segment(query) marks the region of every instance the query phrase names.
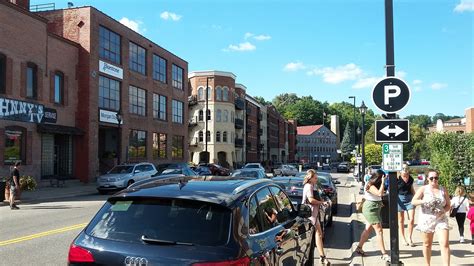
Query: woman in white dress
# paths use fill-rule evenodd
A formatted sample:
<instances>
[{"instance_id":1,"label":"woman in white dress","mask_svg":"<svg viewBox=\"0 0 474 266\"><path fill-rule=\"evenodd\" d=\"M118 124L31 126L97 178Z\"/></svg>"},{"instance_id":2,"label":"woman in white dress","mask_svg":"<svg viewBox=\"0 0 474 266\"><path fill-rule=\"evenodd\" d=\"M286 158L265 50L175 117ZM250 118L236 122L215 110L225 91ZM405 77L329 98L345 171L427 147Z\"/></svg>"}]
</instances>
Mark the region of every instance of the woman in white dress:
<instances>
[{"instance_id":1,"label":"woman in white dress","mask_svg":"<svg viewBox=\"0 0 474 266\"><path fill-rule=\"evenodd\" d=\"M443 265L450 265L449 229L447 212L450 210L450 201L448 193L443 187L439 185L439 173L433 170L428 172L428 184L420 188L413 197L412 204L416 206L421 205L421 212L416 229L423 233L423 255L427 266L430 265L434 232L437 232L438 236L439 246L440 246Z\"/></svg>"}]
</instances>

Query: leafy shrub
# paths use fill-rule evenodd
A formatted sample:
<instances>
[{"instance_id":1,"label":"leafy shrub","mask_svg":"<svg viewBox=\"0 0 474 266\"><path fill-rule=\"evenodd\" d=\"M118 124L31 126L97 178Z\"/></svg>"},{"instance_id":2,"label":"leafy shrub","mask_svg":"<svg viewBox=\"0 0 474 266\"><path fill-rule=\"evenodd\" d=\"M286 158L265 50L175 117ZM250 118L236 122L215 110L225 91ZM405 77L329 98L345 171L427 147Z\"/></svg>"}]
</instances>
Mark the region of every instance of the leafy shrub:
<instances>
[{"instance_id":1,"label":"leafy shrub","mask_svg":"<svg viewBox=\"0 0 474 266\"><path fill-rule=\"evenodd\" d=\"M31 176L21 176L20 179L20 189L23 191L31 191L36 189L37 184L35 179Z\"/></svg>"}]
</instances>

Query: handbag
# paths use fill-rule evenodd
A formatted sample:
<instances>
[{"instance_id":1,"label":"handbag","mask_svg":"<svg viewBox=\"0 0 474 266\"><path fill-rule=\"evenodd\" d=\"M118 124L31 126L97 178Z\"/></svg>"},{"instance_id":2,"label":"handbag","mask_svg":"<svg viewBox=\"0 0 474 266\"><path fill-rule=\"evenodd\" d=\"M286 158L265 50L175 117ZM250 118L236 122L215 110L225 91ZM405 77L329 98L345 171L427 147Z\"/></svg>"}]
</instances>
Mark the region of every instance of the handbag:
<instances>
[{"instance_id":1,"label":"handbag","mask_svg":"<svg viewBox=\"0 0 474 266\"><path fill-rule=\"evenodd\" d=\"M456 217L459 207L460 207L466 198L465 196L461 202L460 202L459 206L456 206L458 207L452 209L449 216L452 217Z\"/></svg>"}]
</instances>

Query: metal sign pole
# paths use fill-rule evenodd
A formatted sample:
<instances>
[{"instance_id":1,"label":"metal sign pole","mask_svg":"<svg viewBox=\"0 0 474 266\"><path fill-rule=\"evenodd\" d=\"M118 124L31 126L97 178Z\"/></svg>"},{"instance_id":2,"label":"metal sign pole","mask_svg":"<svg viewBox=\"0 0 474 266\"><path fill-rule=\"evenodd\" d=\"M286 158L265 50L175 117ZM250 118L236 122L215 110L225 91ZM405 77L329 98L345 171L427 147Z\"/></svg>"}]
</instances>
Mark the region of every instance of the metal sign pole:
<instances>
[{"instance_id":1,"label":"metal sign pole","mask_svg":"<svg viewBox=\"0 0 474 266\"><path fill-rule=\"evenodd\" d=\"M399 245L398 228L397 205L398 190L397 179L397 172L389 172L389 214L390 236L391 265L399 265ZM387 77L395 77L394 49L393 19L393 0L385 0L385 25L386 33L385 31L386 39L386 71ZM388 115L394 118L395 114Z\"/></svg>"}]
</instances>

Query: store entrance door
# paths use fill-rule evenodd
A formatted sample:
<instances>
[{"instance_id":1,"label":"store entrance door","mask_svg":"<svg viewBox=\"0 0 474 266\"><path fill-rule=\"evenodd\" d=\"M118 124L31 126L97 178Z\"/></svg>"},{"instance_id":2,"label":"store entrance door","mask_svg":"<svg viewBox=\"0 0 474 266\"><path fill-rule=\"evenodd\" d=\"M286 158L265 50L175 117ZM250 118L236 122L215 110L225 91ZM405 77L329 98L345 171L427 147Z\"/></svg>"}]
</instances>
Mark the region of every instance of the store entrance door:
<instances>
[{"instance_id":1,"label":"store entrance door","mask_svg":"<svg viewBox=\"0 0 474 266\"><path fill-rule=\"evenodd\" d=\"M117 163L118 141L118 128L113 127L109 127L99 126L99 143L98 147L99 169L101 174L105 173L115 166Z\"/></svg>"}]
</instances>

